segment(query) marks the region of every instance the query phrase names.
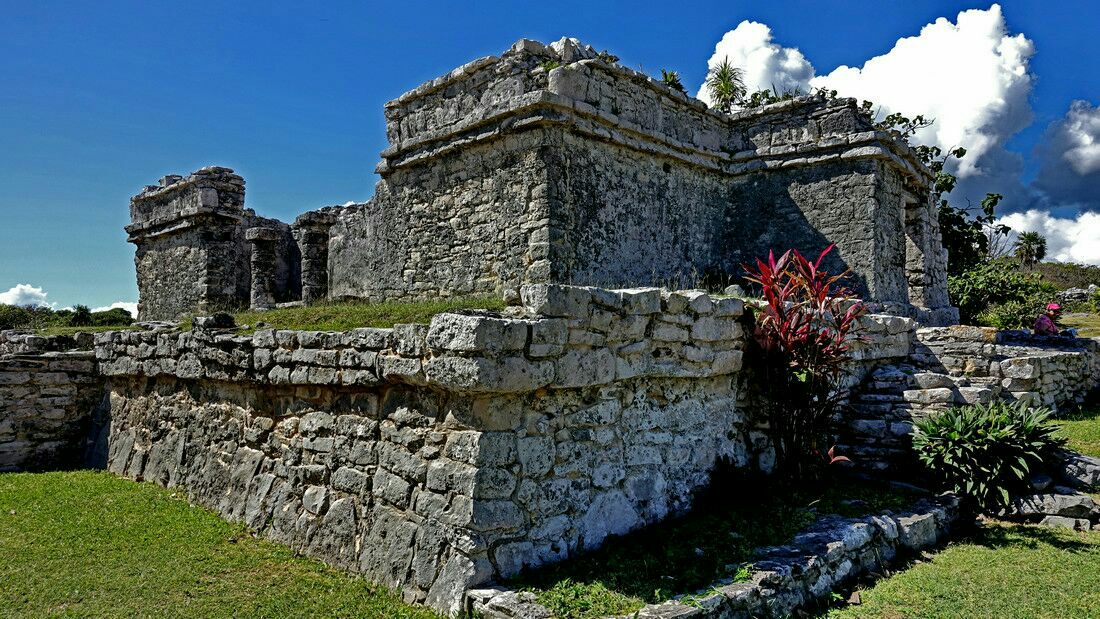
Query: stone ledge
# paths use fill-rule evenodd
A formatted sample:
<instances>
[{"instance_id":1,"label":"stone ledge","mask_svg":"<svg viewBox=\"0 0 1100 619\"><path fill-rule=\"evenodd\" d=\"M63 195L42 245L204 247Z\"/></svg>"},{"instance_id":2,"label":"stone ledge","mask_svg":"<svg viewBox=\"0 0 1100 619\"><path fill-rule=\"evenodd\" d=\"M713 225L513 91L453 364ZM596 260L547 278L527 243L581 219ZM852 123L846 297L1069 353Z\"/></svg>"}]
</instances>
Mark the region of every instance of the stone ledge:
<instances>
[{"instance_id":1,"label":"stone ledge","mask_svg":"<svg viewBox=\"0 0 1100 619\"><path fill-rule=\"evenodd\" d=\"M933 547L945 540L959 515L958 500L954 495L942 495L933 499L920 501L909 511L898 513L888 511L878 515L855 519L825 517L799 534L787 545L759 549L751 577L748 582L719 581L694 595L686 595L665 603L648 605L630 615L642 619L677 619L786 617L825 598L837 587L886 566L900 556ZM467 591L467 609L489 619L547 619L553 616L549 610L538 604L533 593L512 591L502 587L493 587Z\"/></svg>"},{"instance_id":2,"label":"stone ledge","mask_svg":"<svg viewBox=\"0 0 1100 619\"><path fill-rule=\"evenodd\" d=\"M393 144L382 153L384 161L378 168L379 173L438 156L454 149L441 142L457 142L456 146L496 138L501 134L500 127L529 112L532 105L542 104L565 114L596 122L602 128L593 132L598 135L610 131L612 142L617 132L622 131L672 150L693 158L729 160L731 155L722 149L723 137L717 133L736 129L773 115L787 115L800 108L818 106L823 109L809 112L808 122L830 110L858 114L854 99L826 99L816 94L728 114L709 109L703 102L672 89L651 77L635 70L595 58L591 49L574 40L563 39L548 47L533 41L521 40L502 56L481 58L456 69L447 75L428 82L386 104L388 121L396 122L405 116L397 111L415 101L446 89L461 89L464 81L496 64L519 63L518 55L528 54L565 63L545 74L545 87L529 80L522 85L522 93L507 99L479 104L462 112L447 126L420 130L417 135L394 139ZM644 128L605 110L596 108L581 96L598 73L627 84L638 85L675 108L680 107L686 120L703 122L691 143L675 139L667 133ZM847 140L835 141L835 136L828 136L817 144L787 144L737 153L733 159L791 155L789 165L812 164L821 160L811 154L822 149L856 145L838 154L840 158L878 157L888 160L906 173L928 182L933 176L905 142L890 132L870 130L849 135ZM512 128L531 127L529 119L513 121ZM733 168L730 173L743 173L751 170ZM478 131L491 125L498 125L494 130ZM568 53L567 48L576 48L576 53Z\"/></svg>"},{"instance_id":3,"label":"stone ledge","mask_svg":"<svg viewBox=\"0 0 1100 619\"><path fill-rule=\"evenodd\" d=\"M635 378L707 378L740 372L746 331L741 322L745 307L740 299L713 299L702 291L664 291L654 288L616 290L558 285L530 285L520 291L525 307L507 315L490 312L443 313L434 317L429 325L397 325L391 329L359 329L341 333L262 330L249 337L199 330L188 332L109 332L95 335L96 354L102 373L108 376L157 376L280 385L370 386L386 383L401 383L466 393L509 393L594 386Z\"/></svg>"},{"instance_id":4,"label":"stone ledge","mask_svg":"<svg viewBox=\"0 0 1100 619\"><path fill-rule=\"evenodd\" d=\"M881 159L889 162L910 176L931 178L923 165L914 159L887 132L867 131L838 139L833 136L787 148L764 147L731 155L725 151L705 149L644 128L600 111L587 104L550 91L543 90L525 94L512 100L512 105L500 108L487 108L481 116L462 124L404 141L382 151L383 161L376 168L377 173L385 175L394 170L427 162L472 145L492 141L510 132L548 126L567 126L577 133L639 151L680 160L689 164L736 176L766 169L801 167L815 165L827 160ZM786 108L765 110L762 114L783 113ZM820 100L812 98L806 105Z\"/></svg>"}]
</instances>

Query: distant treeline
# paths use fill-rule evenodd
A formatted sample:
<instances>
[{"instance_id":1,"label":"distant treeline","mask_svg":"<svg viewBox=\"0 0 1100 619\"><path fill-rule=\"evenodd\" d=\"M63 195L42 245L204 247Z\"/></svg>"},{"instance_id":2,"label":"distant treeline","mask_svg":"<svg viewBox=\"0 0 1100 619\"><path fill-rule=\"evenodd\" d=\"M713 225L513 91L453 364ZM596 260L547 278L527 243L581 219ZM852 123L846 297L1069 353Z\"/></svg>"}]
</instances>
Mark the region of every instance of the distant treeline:
<instances>
[{"instance_id":1,"label":"distant treeline","mask_svg":"<svg viewBox=\"0 0 1100 619\"><path fill-rule=\"evenodd\" d=\"M0 330L15 329L33 330L60 327L91 327L126 326L135 322L127 310L119 308L94 312L86 306L78 305L71 309L53 310L46 307L16 306L0 304Z\"/></svg>"},{"instance_id":2,"label":"distant treeline","mask_svg":"<svg viewBox=\"0 0 1100 619\"><path fill-rule=\"evenodd\" d=\"M1041 274L1043 281L1050 283L1058 290L1063 290L1071 288L1087 288L1091 283L1100 286L1100 266L1057 262L1042 262L1029 267L1024 267L1025 270Z\"/></svg>"}]
</instances>

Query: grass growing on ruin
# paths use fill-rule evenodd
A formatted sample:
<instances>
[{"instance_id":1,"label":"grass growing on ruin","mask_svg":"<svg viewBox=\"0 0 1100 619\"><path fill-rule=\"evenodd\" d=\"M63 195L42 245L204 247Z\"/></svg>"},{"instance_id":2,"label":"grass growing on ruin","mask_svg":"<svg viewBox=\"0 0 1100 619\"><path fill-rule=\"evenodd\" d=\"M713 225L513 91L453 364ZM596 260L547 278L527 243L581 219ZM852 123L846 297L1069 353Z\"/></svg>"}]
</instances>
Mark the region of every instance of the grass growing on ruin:
<instances>
[{"instance_id":1,"label":"grass growing on ruin","mask_svg":"<svg viewBox=\"0 0 1100 619\"><path fill-rule=\"evenodd\" d=\"M992 524L936 553L930 561L917 564L878 582L861 592L862 604L830 612L829 619L894 619L906 617L930 619L964 617L1003 618L1087 618L1100 616L1100 532L1085 533L1026 526Z\"/></svg>"},{"instance_id":2,"label":"grass growing on ruin","mask_svg":"<svg viewBox=\"0 0 1100 619\"><path fill-rule=\"evenodd\" d=\"M535 591L538 601L562 619L575 619L628 614L649 603L663 602L675 595L699 591L722 579L743 580L749 577L748 564L757 546L785 543L820 514L833 513L852 517L888 509L900 509L915 501L914 495L883 485L860 481L840 481L792 492L790 488L724 482L698 498L695 509L686 516L618 538L612 538L599 550L521 577L510 585Z\"/></svg>"},{"instance_id":3,"label":"grass growing on ruin","mask_svg":"<svg viewBox=\"0 0 1100 619\"><path fill-rule=\"evenodd\" d=\"M139 329L141 327L130 325L132 326L94 326L74 327L56 326L35 330L35 335L46 336L50 336L65 335L72 336L78 333L94 333L110 331L126 331Z\"/></svg>"},{"instance_id":4,"label":"grass growing on ruin","mask_svg":"<svg viewBox=\"0 0 1100 619\"><path fill-rule=\"evenodd\" d=\"M234 313L237 324L257 328L258 323L265 323L265 328L324 331L343 331L363 327L387 328L401 323L427 323L435 315L443 312L468 309L502 310L506 306L499 297L475 297L462 299L446 299L418 302L381 302L375 303L355 301L328 302L299 307L282 308L265 311L243 311ZM191 318L187 317L180 325L186 330L191 328Z\"/></svg>"},{"instance_id":5,"label":"grass growing on ruin","mask_svg":"<svg viewBox=\"0 0 1100 619\"><path fill-rule=\"evenodd\" d=\"M404 604L393 594L304 558L275 543L253 538L242 526L229 524L205 509L191 506L168 490L95 472L0 474L0 616L7 617L402 617L427 619L436 615Z\"/></svg>"}]
</instances>

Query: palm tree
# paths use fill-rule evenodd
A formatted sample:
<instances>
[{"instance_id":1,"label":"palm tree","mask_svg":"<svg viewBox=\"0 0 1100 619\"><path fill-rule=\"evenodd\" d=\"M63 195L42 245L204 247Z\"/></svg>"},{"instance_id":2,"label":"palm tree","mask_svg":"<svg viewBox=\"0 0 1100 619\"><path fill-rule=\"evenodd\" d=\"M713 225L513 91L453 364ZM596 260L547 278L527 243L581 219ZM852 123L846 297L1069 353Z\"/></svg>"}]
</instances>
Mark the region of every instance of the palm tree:
<instances>
[{"instance_id":1,"label":"palm tree","mask_svg":"<svg viewBox=\"0 0 1100 619\"><path fill-rule=\"evenodd\" d=\"M1047 242L1044 236L1037 232L1021 232L1013 246L1015 255L1022 265L1026 267L1030 267L1039 262L1045 257L1047 248Z\"/></svg>"},{"instance_id":2,"label":"palm tree","mask_svg":"<svg viewBox=\"0 0 1100 619\"><path fill-rule=\"evenodd\" d=\"M746 90L743 80L743 71L739 68L733 66L726 56L720 64L710 70L705 83L715 108L726 113L731 113L735 104L739 103L745 96Z\"/></svg>"}]
</instances>

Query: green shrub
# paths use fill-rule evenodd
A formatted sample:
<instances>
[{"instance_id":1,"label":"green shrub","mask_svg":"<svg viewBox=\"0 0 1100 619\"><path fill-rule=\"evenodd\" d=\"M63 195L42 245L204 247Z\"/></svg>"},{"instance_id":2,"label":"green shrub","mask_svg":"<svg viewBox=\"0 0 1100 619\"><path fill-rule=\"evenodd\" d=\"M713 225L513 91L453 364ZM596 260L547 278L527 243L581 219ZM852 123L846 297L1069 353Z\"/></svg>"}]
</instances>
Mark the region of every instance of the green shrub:
<instances>
[{"instance_id":1,"label":"green shrub","mask_svg":"<svg viewBox=\"0 0 1100 619\"><path fill-rule=\"evenodd\" d=\"M686 94L686 90L682 83L679 75L677 71L671 71L663 69L661 71L662 76L661 81L667 86Z\"/></svg>"},{"instance_id":2,"label":"green shrub","mask_svg":"<svg viewBox=\"0 0 1100 619\"><path fill-rule=\"evenodd\" d=\"M1044 311L1046 304L1050 302L1050 296L1033 296L1024 300L1015 300L988 307L977 316L975 321L978 325L993 327L1003 330L1016 329L1031 329L1038 315Z\"/></svg>"},{"instance_id":3,"label":"green shrub","mask_svg":"<svg viewBox=\"0 0 1100 619\"><path fill-rule=\"evenodd\" d=\"M990 511L1007 504L1010 494L1026 487L1029 475L1051 457L1053 451L1065 442L1054 436L1056 426L1046 423L1051 414L1050 410L1031 408L1025 403L996 402L991 404L957 407L917 422L913 445L919 460L945 487L959 494L970 507L977 510Z\"/></svg>"},{"instance_id":4,"label":"green shrub","mask_svg":"<svg viewBox=\"0 0 1100 619\"><path fill-rule=\"evenodd\" d=\"M120 308L113 308L113 309L91 313L91 326L126 326L131 325L134 321L133 317L127 310Z\"/></svg>"},{"instance_id":5,"label":"green shrub","mask_svg":"<svg viewBox=\"0 0 1100 619\"><path fill-rule=\"evenodd\" d=\"M966 324L974 324L982 313L995 306L1014 302L1022 304L1016 308L1022 310L1024 305L1031 303L1037 298L1044 298L1048 302L1054 298L1054 287L1043 281L1039 274L1021 272L1015 263L1007 260L997 260L978 265L960 275L948 277L948 289L952 304L959 308L961 323ZM1030 319L1036 318L1034 313Z\"/></svg>"},{"instance_id":6,"label":"green shrub","mask_svg":"<svg viewBox=\"0 0 1100 619\"><path fill-rule=\"evenodd\" d=\"M26 328L31 324L32 318L32 314L28 308L10 305L0 305L0 330Z\"/></svg>"}]
</instances>

